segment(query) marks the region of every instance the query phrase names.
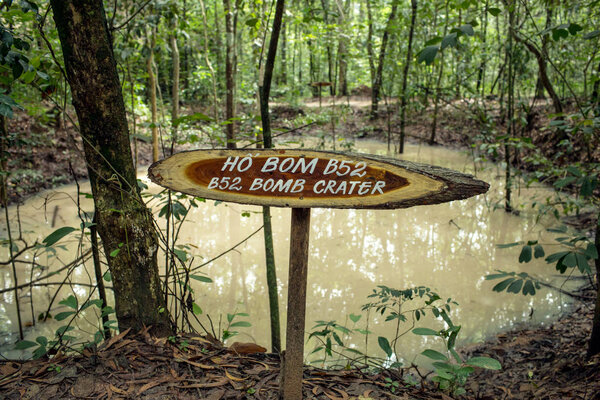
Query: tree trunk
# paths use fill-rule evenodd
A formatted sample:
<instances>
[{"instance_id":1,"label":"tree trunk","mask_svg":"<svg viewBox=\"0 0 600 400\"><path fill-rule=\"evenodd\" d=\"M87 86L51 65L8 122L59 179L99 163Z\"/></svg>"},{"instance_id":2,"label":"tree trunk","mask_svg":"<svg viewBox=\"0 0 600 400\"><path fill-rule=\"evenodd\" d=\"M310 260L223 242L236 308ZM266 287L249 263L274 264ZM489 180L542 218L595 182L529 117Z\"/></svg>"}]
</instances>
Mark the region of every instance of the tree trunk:
<instances>
[{"instance_id":1,"label":"tree trunk","mask_svg":"<svg viewBox=\"0 0 600 400\"><path fill-rule=\"evenodd\" d=\"M346 0L346 4L343 8L340 0L336 0L336 4L338 9L338 24L342 31L338 43L338 60L339 70L337 90L337 94L340 96L348 96L347 73L347 38L345 26L348 24L347 17L349 6L349 0Z\"/></svg>"},{"instance_id":2,"label":"tree trunk","mask_svg":"<svg viewBox=\"0 0 600 400\"><path fill-rule=\"evenodd\" d=\"M329 87L330 95L334 95L335 91L334 84L334 70L333 53L332 46L330 42L328 37L325 37L326 45L328 73L328 82L333 83ZM323 19L325 26L329 26L329 4L328 0L321 0L322 7L323 11Z\"/></svg>"},{"instance_id":3,"label":"tree trunk","mask_svg":"<svg viewBox=\"0 0 600 400\"><path fill-rule=\"evenodd\" d=\"M488 10L489 0L486 0L483 9L483 25L482 38L483 56L478 70L478 74L476 87L476 91L479 93L480 88L481 90L481 98L484 99L485 95L485 73L487 57L487 38L488 16Z\"/></svg>"},{"instance_id":4,"label":"tree trunk","mask_svg":"<svg viewBox=\"0 0 600 400\"><path fill-rule=\"evenodd\" d=\"M600 79L597 79L594 84L591 99L592 104L595 105L595 114L596 116L600 116ZM597 71L599 77L600 75L600 61L598 64Z\"/></svg>"},{"instance_id":5,"label":"tree trunk","mask_svg":"<svg viewBox=\"0 0 600 400\"><path fill-rule=\"evenodd\" d=\"M439 64L439 69L434 96L434 111L431 129L430 137L428 143L430 145L434 145L437 132L437 124L439 108L439 100L441 88L441 83L443 75L444 65L444 58L445 52L442 52ZM445 2L444 11L445 9L444 28L443 35L446 36L448 28L448 6L449 0L446 0Z\"/></svg>"},{"instance_id":6,"label":"tree trunk","mask_svg":"<svg viewBox=\"0 0 600 400\"><path fill-rule=\"evenodd\" d=\"M152 28L151 38L149 41L149 52L146 66L149 79L149 90L151 114L152 151L152 158L153 162L157 162L159 159L159 137L158 132L157 109L157 81L154 72L154 51L156 35L156 29Z\"/></svg>"},{"instance_id":7,"label":"tree trunk","mask_svg":"<svg viewBox=\"0 0 600 400\"><path fill-rule=\"evenodd\" d=\"M588 347L587 356L590 357L600 353L600 257L595 260L597 294L591 335L589 340ZM596 249L600 249L600 213L598 214L597 224L595 238L595 243Z\"/></svg>"},{"instance_id":8,"label":"tree trunk","mask_svg":"<svg viewBox=\"0 0 600 400\"><path fill-rule=\"evenodd\" d=\"M372 102L370 116L372 120L378 116L378 104L382 82L383 68L384 66L386 50L389 39L392 24L396 16L397 6L397 1L393 0L392 4L392 8L383 34L378 63L372 90Z\"/></svg>"},{"instance_id":9,"label":"tree trunk","mask_svg":"<svg viewBox=\"0 0 600 400\"><path fill-rule=\"evenodd\" d=\"M172 93L171 99L172 105L171 116L172 132L170 153L173 154L174 149L177 139L177 129L179 114L179 99L180 61L180 57L176 32L178 27L177 18L175 15L174 20L173 33L170 38L170 43L172 54L172 62L173 66L172 79Z\"/></svg>"},{"instance_id":10,"label":"tree trunk","mask_svg":"<svg viewBox=\"0 0 600 400\"><path fill-rule=\"evenodd\" d=\"M158 273L157 256L158 245L151 214L140 197L129 142L125 108L102 2L87 0L72 2L51 0L56 25L61 43L68 80L72 91L73 102L78 118L96 211L98 233L102 241L113 280L116 313L120 329L140 330L145 326L152 326L154 334L167 335L172 331L167 310L161 294L161 284Z\"/></svg>"},{"instance_id":11,"label":"tree trunk","mask_svg":"<svg viewBox=\"0 0 600 400\"><path fill-rule=\"evenodd\" d=\"M511 158L511 148L508 141L514 136L514 129L515 125L514 116L514 45L513 38L515 35L514 29L515 23L514 24L515 9L514 0L510 0L507 6L509 14L507 58L508 69L507 70L507 83L508 87L507 100L507 134L504 140L504 146L505 176L505 211L510 213L513 209L511 200L512 188L511 166L510 162Z\"/></svg>"},{"instance_id":12,"label":"tree trunk","mask_svg":"<svg viewBox=\"0 0 600 400\"><path fill-rule=\"evenodd\" d=\"M399 152L401 155L404 151L405 131L405 121L407 101L407 84L408 76L412 54L412 46L417 13L417 0L411 0L411 9L412 9L410 30L409 31L408 46L405 64L403 70L401 102L400 132Z\"/></svg>"},{"instance_id":13,"label":"tree trunk","mask_svg":"<svg viewBox=\"0 0 600 400\"><path fill-rule=\"evenodd\" d=\"M268 103L279 36L280 35L285 0L277 0L275 13L266 61L259 78L259 88L260 110L263 132L263 140L265 148L273 148L270 124L269 105ZM273 240L270 207L263 205L263 215L267 281L270 311L271 339L272 351L278 353L281 349L280 328L279 309L275 259L274 258Z\"/></svg>"},{"instance_id":14,"label":"tree trunk","mask_svg":"<svg viewBox=\"0 0 600 400\"><path fill-rule=\"evenodd\" d=\"M535 57L538 64L539 78L550 97L551 97L555 113L559 114L563 112L563 106L550 81L547 72L546 55L541 53L535 45L526 39L520 37L515 30L512 30L512 35L515 40L525 45L525 46Z\"/></svg>"},{"instance_id":15,"label":"tree trunk","mask_svg":"<svg viewBox=\"0 0 600 400\"><path fill-rule=\"evenodd\" d=\"M226 112L225 119L229 121L226 127L226 147L230 149L236 149L235 136L235 126L234 121L230 120L235 116L234 102L235 82L235 67L234 63L235 41L235 35L233 11L231 7L230 0L223 0L224 4L224 8L226 25L226 67L225 71L226 79Z\"/></svg>"},{"instance_id":16,"label":"tree trunk","mask_svg":"<svg viewBox=\"0 0 600 400\"><path fill-rule=\"evenodd\" d=\"M206 15L206 10L205 5L203 0L200 0L200 6L202 14L204 31L204 50L205 62L211 74L212 89L213 101L213 117L215 122L219 123L218 97L217 92L217 83L216 74L209 57L208 34L208 23Z\"/></svg>"},{"instance_id":17,"label":"tree trunk","mask_svg":"<svg viewBox=\"0 0 600 400\"><path fill-rule=\"evenodd\" d=\"M371 6L371 0L366 0L368 23L367 49L370 77L371 87L372 89L374 84L375 78L375 73L376 73L374 61L374 55L372 43L373 33L372 11Z\"/></svg>"}]
</instances>

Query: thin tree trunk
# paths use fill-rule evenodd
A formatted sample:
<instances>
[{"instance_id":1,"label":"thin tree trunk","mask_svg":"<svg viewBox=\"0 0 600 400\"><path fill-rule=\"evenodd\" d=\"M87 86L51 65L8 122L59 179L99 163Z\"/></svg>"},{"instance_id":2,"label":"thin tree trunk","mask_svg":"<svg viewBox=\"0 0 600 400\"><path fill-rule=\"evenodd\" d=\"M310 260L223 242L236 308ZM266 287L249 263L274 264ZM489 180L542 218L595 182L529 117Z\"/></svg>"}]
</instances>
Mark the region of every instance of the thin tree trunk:
<instances>
[{"instance_id":1,"label":"thin tree trunk","mask_svg":"<svg viewBox=\"0 0 600 400\"><path fill-rule=\"evenodd\" d=\"M335 91L334 84L335 86L334 71L333 50L330 41L326 37L326 45L328 73L328 82L333 83L329 87L330 95L334 95ZM322 5L324 22L327 27L329 24L329 4L328 0L321 0Z\"/></svg>"},{"instance_id":2,"label":"thin tree trunk","mask_svg":"<svg viewBox=\"0 0 600 400\"><path fill-rule=\"evenodd\" d=\"M595 110L596 108L595 114L596 116L600 116L600 79L597 79L594 84L591 99L592 104L595 104ZM598 76L600 76L600 62L598 63L597 72Z\"/></svg>"},{"instance_id":3,"label":"thin tree trunk","mask_svg":"<svg viewBox=\"0 0 600 400\"><path fill-rule=\"evenodd\" d=\"M512 188L511 166L510 162L511 158L511 149L509 145L509 139L513 137L514 133L514 47L513 39L514 33L514 18L515 12L513 0L510 0L507 7L509 14L507 60L508 67L507 74L508 85L507 104L507 138L504 139L504 152L506 168L505 171L505 212L512 212L513 209L511 200Z\"/></svg>"},{"instance_id":4,"label":"thin tree trunk","mask_svg":"<svg viewBox=\"0 0 600 400\"><path fill-rule=\"evenodd\" d=\"M170 38L170 43L172 54L173 73L172 74L172 100L171 119L172 129L171 146L170 151L172 156L174 151L174 147L177 141L177 129L179 114L179 99L180 63L180 57L176 31L178 26L177 15L174 18L174 31Z\"/></svg>"},{"instance_id":5,"label":"thin tree trunk","mask_svg":"<svg viewBox=\"0 0 600 400\"><path fill-rule=\"evenodd\" d=\"M345 27L349 24L347 18L350 0L346 0L346 4L343 8L340 0L336 0L336 4L338 9L338 25L342 31L338 43L338 60L339 70L337 90L337 94L340 96L348 96L347 71L347 39Z\"/></svg>"},{"instance_id":6,"label":"thin tree trunk","mask_svg":"<svg viewBox=\"0 0 600 400\"><path fill-rule=\"evenodd\" d=\"M235 125L233 119L235 115L234 103L235 83L235 67L234 63L235 41L235 35L233 11L231 7L230 0L223 0L226 25L226 67L225 71L226 83L226 112L225 119L229 122L226 126L226 147L230 149L236 149L235 136Z\"/></svg>"},{"instance_id":7,"label":"thin tree trunk","mask_svg":"<svg viewBox=\"0 0 600 400\"><path fill-rule=\"evenodd\" d=\"M372 15L371 0L366 0L367 13L368 19L368 27L367 46L367 50L369 66L371 88L372 90L375 80L375 75L376 71L374 61L374 53L372 44L373 36L373 28Z\"/></svg>"},{"instance_id":8,"label":"thin tree trunk","mask_svg":"<svg viewBox=\"0 0 600 400\"><path fill-rule=\"evenodd\" d=\"M539 74L536 82L535 97L537 99L545 99L544 90L544 84L542 80L541 74ZM546 4L546 20L545 29L550 29L552 25L553 10L550 4ZM547 34L542 36L542 54L547 55L548 51L549 34Z\"/></svg>"},{"instance_id":9,"label":"thin tree trunk","mask_svg":"<svg viewBox=\"0 0 600 400\"><path fill-rule=\"evenodd\" d=\"M434 111L429 142L428 140L429 145L433 145L435 143L437 131L437 124L439 108L439 102L441 87L441 83L443 75L444 67L444 54L446 53L442 52L439 65L439 69L434 96ZM448 4L449 0L446 0L445 4L444 35L444 37L447 33L448 27Z\"/></svg>"},{"instance_id":10,"label":"thin tree trunk","mask_svg":"<svg viewBox=\"0 0 600 400\"><path fill-rule=\"evenodd\" d=\"M104 249L113 280L116 313L120 330L131 328L136 331L152 325L154 334L167 335L172 332L168 311L161 295L161 283L159 279L157 259L158 243L150 211L146 207L139 193L129 142L126 114L113 52L102 2L87 0L72 2L51 0L54 18L60 39L67 75L80 128L97 217L97 227Z\"/></svg>"},{"instance_id":11,"label":"thin tree trunk","mask_svg":"<svg viewBox=\"0 0 600 400\"><path fill-rule=\"evenodd\" d=\"M396 17L397 5L397 1L393 0L392 4L392 8L383 34L378 63L372 90L372 103L371 107L370 118L373 119L378 116L378 104L382 82L383 70L387 46L389 39L392 23Z\"/></svg>"},{"instance_id":12,"label":"thin tree trunk","mask_svg":"<svg viewBox=\"0 0 600 400\"><path fill-rule=\"evenodd\" d=\"M487 57L487 38L488 16L488 10L489 0L486 0L483 10L483 21L482 44L483 51L484 53L479 67L476 88L478 94L481 88L481 98L483 99L485 96L485 73Z\"/></svg>"},{"instance_id":13,"label":"thin tree trunk","mask_svg":"<svg viewBox=\"0 0 600 400\"><path fill-rule=\"evenodd\" d=\"M205 62L211 74L212 89L213 103L213 117L215 122L219 123L218 101L217 88L217 79L216 74L209 57L208 34L208 25L205 5L203 0L200 0L200 6L202 14L204 30L204 52Z\"/></svg>"},{"instance_id":14,"label":"thin tree trunk","mask_svg":"<svg viewBox=\"0 0 600 400\"><path fill-rule=\"evenodd\" d=\"M273 148L270 122L269 107L268 103L279 36L280 35L285 0L277 0L271 35L265 65L260 69L259 86L260 110L263 132L264 148ZM267 282L269 299L270 313L271 337L272 351L277 353L281 350L280 327L279 309L276 270L274 255L272 229L270 207L264 206L263 211L264 235L265 243L266 265Z\"/></svg>"},{"instance_id":15,"label":"thin tree trunk","mask_svg":"<svg viewBox=\"0 0 600 400\"><path fill-rule=\"evenodd\" d=\"M417 13L417 0L411 0L411 7L412 11L411 16L411 23L409 33L407 54L403 72L402 84L400 130L399 154L403 154L404 150L406 116L407 96L407 83L411 60L412 58L412 46Z\"/></svg>"},{"instance_id":16,"label":"thin tree trunk","mask_svg":"<svg viewBox=\"0 0 600 400\"><path fill-rule=\"evenodd\" d=\"M281 71L279 75L281 84L283 85L287 85L287 29L288 23L282 22L282 29L281 33L282 37L281 52Z\"/></svg>"},{"instance_id":17,"label":"thin tree trunk","mask_svg":"<svg viewBox=\"0 0 600 400\"><path fill-rule=\"evenodd\" d=\"M539 78L550 97L551 97L555 113L559 114L563 112L563 106L550 81L547 72L547 66L546 61L547 55L543 54L535 45L528 40L519 36L515 30L512 30L512 35L515 40L525 45L525 46L535 57L538 64Z\"/></svg>"},{"instance_id":18,"label":"thin tree trunk","mask_svg":"<svg viewBox=\"0 0 600 400\"><path fill-rule=\"evenodd\" d=\"M159 159L159 137L158 132L157 109L157 98L156 94L157 88L157 81L154 72L154 50L156 38L156 29L152 27L152 32L150 36L149 45L149 54L147 60L146 66L149 79L149 90L151 114L152 151L153 157L152 156L153 162L157 162Z\"/></svg>"},{"instance_id":19,"label":"thin tree trunk","mask_svg":"<svg viewBox=\"0 0 600 400\"><path fill-rule=\"evenodd\" d=\"M600 257L595 260L597 294L596 298L595 309L592 326L592 332L588 344L587 358L588 358L600 353ZM600 249L600 214L599 212L597 223L595 237L595 243L596 249Z\"/></svg>"}]
</instances>

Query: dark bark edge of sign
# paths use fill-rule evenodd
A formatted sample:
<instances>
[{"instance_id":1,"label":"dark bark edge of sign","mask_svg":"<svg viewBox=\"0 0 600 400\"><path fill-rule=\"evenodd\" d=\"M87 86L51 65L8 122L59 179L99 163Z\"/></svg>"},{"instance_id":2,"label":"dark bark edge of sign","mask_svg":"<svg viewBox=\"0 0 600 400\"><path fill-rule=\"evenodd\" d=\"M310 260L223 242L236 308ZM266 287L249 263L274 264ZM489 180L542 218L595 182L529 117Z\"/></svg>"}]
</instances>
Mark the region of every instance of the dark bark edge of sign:
<instances>
[{"instance_id":1,"label":"dark bark edge of sign","mask_svg":"<svg viewBox=\"0 0 600 400\"><path fill-rule=\"evenodd\" d=\"M422 205L431 205L464 199L485 193L489 190L489 184L476 178L472 175L441 167L380 156L345 152L323 151L308 149L267 149L271 151L283 150L288 151L306 151L330 155L339 155L392 164L411 172L421 174L445 184L443 189L418 197L406 199L400 201L383 203L375 206L361 205L350 205L320 206L311 208L365 209L392 209L407 208ZM151 181L165 188L162 177L153 174L153 168L164 160L159 160L151 165L148 169L148 176ZM251 150L265 151L265 149L240 149L236 151L245 154ZM233 152L237 150L225 149L206 149L206 151L217 151L221 150ZM181 153L199 151L197 150L188 150ZM250 204L246 202L238 202L242 204ZM282 207L277 205L273 207Z\"/></svg>"},{"instance_id":2,"label":"dark bark edge of sign","mask_svg":"<svg viewBox=\"0 0 600 400\"><path fill-rule=\"evenodd\" d=\"M470 175L442 167L379 156L371 155L359 155L363 158L377 161L390 163L412 172L419 173L444 183L445 188L437 192L434 192L418 198L408 199L397 202L382 204L379 208L385 209L406 208L421 205L429 205L438 204L451 201L464 199L485 193L489 190L489 184ZM351 153L347 153L346 156L359 156L358 154Z\"/></svg>"}]
</instances>

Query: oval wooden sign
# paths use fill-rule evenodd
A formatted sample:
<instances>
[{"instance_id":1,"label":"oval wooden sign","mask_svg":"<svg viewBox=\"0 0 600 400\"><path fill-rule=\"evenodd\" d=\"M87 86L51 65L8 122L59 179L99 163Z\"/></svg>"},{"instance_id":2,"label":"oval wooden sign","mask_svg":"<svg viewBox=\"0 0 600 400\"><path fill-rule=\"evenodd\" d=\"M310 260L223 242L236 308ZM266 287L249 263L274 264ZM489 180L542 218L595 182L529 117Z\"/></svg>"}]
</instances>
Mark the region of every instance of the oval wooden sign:
<instances>
[{"instance_id":1,"label":"oval wooden sign","mask_svg":"<svg viewBox=\"0 0 600 400\"><path fill-rule=\"evenodd\" d=\"M433 204L470 197L487 191L489 186L471 176L443 168L380 157L308 150L268 149L249 149L245 150L195 150L178 153L166 159L153 164L149 169L149 177L153 182L170 189L204 198L246 204L301 208L364 208L381 209L404 208L416 205Z\"/></svg>"}]
</instances>

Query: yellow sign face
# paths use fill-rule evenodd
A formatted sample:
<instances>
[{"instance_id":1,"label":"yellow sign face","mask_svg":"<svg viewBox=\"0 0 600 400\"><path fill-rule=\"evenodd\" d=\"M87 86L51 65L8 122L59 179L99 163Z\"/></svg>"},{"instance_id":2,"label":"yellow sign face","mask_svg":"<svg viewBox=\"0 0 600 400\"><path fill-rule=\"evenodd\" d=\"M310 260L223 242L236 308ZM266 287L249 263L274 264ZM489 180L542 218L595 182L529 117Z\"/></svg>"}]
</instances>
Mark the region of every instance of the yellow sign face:
<instances>
[{"instance_id":1,"label":"yellow sign face","mask_svg":"<svg viewBox=\"0 0 600 400\"><path fill-rule=\"evenodd\" d=\"M152 165L149 170L149 177L157 184L177 191L204 198L246 204L304 208L318 207L329 208L400 208L420 204L433 204L441 201L427 199L435 198L447 188L446 182L434 174L419 170L419 165L374 157L305 150L293 150L253 149L249 150L198 150L179 153Z\"/></svg>"}]
</instances>

